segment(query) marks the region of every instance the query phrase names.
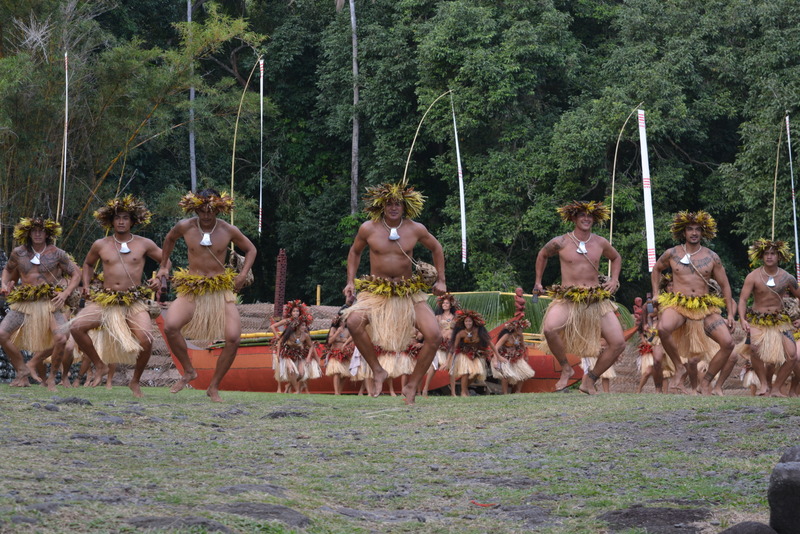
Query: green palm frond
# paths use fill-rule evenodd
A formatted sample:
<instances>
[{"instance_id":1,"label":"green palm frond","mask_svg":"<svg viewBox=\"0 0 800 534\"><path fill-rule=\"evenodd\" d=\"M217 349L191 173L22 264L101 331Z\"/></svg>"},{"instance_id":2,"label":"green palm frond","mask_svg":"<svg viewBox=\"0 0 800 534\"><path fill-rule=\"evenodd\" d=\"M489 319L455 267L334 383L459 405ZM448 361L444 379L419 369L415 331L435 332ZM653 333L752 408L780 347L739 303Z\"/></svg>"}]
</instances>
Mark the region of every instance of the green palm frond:
<instances>
[{"instance_id":1,"label":"green palm frond","mask_svg":"<svg viewBox=\"0 0 800 534\"><path fill-rule=\"evenodd\" d=\"M480 313L486 321L486 328L490 330L504 323L512 318L515 312L514 294L503 292L465 292L461 293L452 293L458 301L461 308L474 310ZM524 331L530 333L540 333L542 320L551 299L547 297L540 297L534 300L529 293L523 296L526 300L525 317L531 322L531 326ZM620 320L624 328L630 328L633 324L633 318L630 312L623 306L619 304ZM428 304L435 308L436 304L436 297L431 294L428 298Z\"/></svg>"}]
</instances>

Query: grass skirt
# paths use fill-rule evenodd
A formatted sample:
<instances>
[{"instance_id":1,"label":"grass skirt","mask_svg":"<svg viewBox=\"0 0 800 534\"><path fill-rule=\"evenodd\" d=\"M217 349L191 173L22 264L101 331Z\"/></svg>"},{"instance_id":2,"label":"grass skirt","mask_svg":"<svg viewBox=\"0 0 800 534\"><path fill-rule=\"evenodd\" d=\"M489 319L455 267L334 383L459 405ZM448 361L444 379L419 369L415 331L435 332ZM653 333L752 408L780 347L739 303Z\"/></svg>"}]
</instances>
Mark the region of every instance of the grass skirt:
<instances>
[{"instance_id":1,"label":"grass skirt","mask_svg":"<svg viewBox=\"0 0 800 534\"><path fill-rule=\"evenodd\" d=\"M534 377L535 376L535 372L525 359L521 358L514 361L510 361L506 363L501 363L499 369L493 372L501 378L505 378L510 384L516 384Z\"/></svg>"},{"instance_id":2,"label":"grass skirt","mask_svg":"<svg viewBox=\"0 0 800 534\"><path fill-rule=\"evenodd\" d=\"M14 302L8 305L11 310L24 314L23 323L11 337L11 343L21 350L33 352L42 351L52 347L54 343L51 328L53 314L49 296L38 300Z\"/></svg>"},{"instance_id":3,"label":"grass skirt","mask_svg":"<svg viewBox=\"0 0 800 534\"><path fill-rule=\"evenodd\" d=\"M479 357L471 358L463 353L456 353L450 374L455 377L459 377L464 375L468 375L469 379L485 380L487 375L487 369L483 358Z\"/></svg>"},{"instance_id":4,"label":"grass skirt","mask_svg":"<svg viewBox=\"0 0 800 534\"><path fill-rule=\"evenodd\" d=\"M305 372L303 380L310 380L319 378L323 376L319 363L313 358L310 362L306 362L305 368Z\"/></svg>"},{"instance_id":5,"label":"grass skirt","mask_svg":"<svg viewBox=\"0 0 800 534\"><path fill-rule=\"evenodd\" d=\"M761 385L760 381L754 370L742 368L740 375L740 377L743 387L746 388L754 387L758 389Z\"/></svg>"},{"instance_id":6,"label":"grass skirt","mask_svg":"<svg viewBox=\"0 0 800 534\"><path fill-rule=\"evenodd\" d=\"M362 356L361 361L356 374L353 376L352 380L355 381L371 380L373 377L373 373L371 368L366 361Z\"/></svg>"},{"instance_id":7,"label":"grass skirt","mask_svg":"<svg viewBox=\"0 0 800 534\"><path fill-rule=\"evenodd\" d=\"M685 363L692 358L699 358L709 362L719 349L719 345L705 334L703 320L691 320L687 319L683 325L673 332L672 336L675 341L682 362Z\"/></svg>"},{"instance_id":8,"label":"grass skirt","mask_svg":"<svg viewBox=\"0 0 800 534\"><path fill-rule=\"evenodd\" d=\"M508 363L500 363L499 368L493 368L492 372L494 376L505 379L512 385L529 379L534 377L535 372L527 361L527 351L524 344L520 345L503 346L499 348L500 355L508 359Z\"/></svg>"},{"instance_id":9,"label":"grass skirt","mask_svg":"<svg viewBox=\"0 0 800 534\"><path fill-rule=\"evenodd\" d=\"M406 352L398 353L397 358L395 364L395 371L398 375L396 376L409 375L412 373L415 366L415 362L413 358Z\"/></svg>"},{"instance_id":10,"label":"grass skirt","mask_svg":"<svg viewBox=\"0 0 800 534\"><path fill-rule=\"evenodd\" d=\"M378 355L378 361L381 366L388 374L390 378L395 378L401 375L400 374L397 369L397 365L398 353L394 352L383 352ZM369 368L368 364L365 362L363 363Z\"/></svg>"},{"instance_id":11,"label":"grass skirt","mask_svg":"<svg viewBox=\"0 0 800 534\"><path fill-rule=\"evenodd\" d=\"M616 311L616 305L610 300L601 300L597 302L585 303L580 303L565 299L556 299L550 303L541 324L546 324L548 314L557 305L565 305L568 309L568 318L559 332L564 344L565 351L577 356L596 355L601 351L600 339L601 335L601 319L608 313ZM547 353L552 355L547 344L540 344L540 349Z\"/></svg>"},{"instance_id":12,"label":"grass skirt","mask_svg":"<svg viewBox=\"0 0 800 534\"><path fill-rule=\"evenodd\" d=\"M445 366L447 362L448 358L447 351L439 349L436 353L434 360L437 369Z\"/></svg>"},{"instance_id":13,"label":"grass skirt","mask_svg":"<svg viewBox=\"0 0 800 534\"><path fill-rule=\"evenodd\" d=\"M427 299L426 294L420 291L406 296L388 296L378 295L365 290L358 293L357 302L343 313L345 321L350 314L357 312L363 313L369 322L366 327L366 331L374 345L380 346L384 350L390 352L399 352L406 349L409 339L415 335L415 329L416 319L414 305Z\"/></svg>"},{"instance_id":14,"label":"grass skirt","mask_svg":"<svg viewBox=\"0 0 800 534\"><path fill-rule=\"evenodd\" d=\"M294 376L297 380L302 379L302 377L299 373L299 369L296 363L291 358L279 358L279 365L277 377L279 382L288 382L290 374Z\"/></svg>"},{"instance_id":15,"label":"grass skirt","mask_svg":"<svg viewBox=\"0 0 800 534\"><path fill-rule=\"evenodd\" d=\"M350 377L350 359L339 360L335 358L328 358L325 373L326 376L330 376L339 375Z\"/></svg>"},{"instance_id":16,"label":"grass skirt","mask_svg":"<svg viewBox=\"0 0 800 534\"><path fill-rule=\"evenodd\" d=\"M209 343L225 338L225 308L227 303L235 302L234 281L236 275L235 271L228 269L222 274L212 277L193 275L184 269L177 269L172 277L176 293L181 297L185 297L197 304L191 321L184 326L181 331L185 338Z\"/></svg>"},{"instance_id":17,"label":"grass skirt","mask_svg":"<svg viewBox=\"0 0 800 534\"><path fill-rule=\"evenodd\" d=\"M142 349L138 340L133 334L127 322L129 316L149 311L145 302L138 301L129 306L101 306L99 310L101 314L100 320L102 324L101 328L97 330L97 336L95 340L95 349L105 364L135 364L139 353ZM152 340L153 336L150 331L145 334Z\"/></svg>"},{"instance_id":18,"label":"grass skirt","mask_svg":"<svg viewBox=\"0 0 800 534\"><path fill-rule=\"evenodd\" d=\"M637 358L637 369L641 375L643 375L650 371L653 366L654 362L652 352L647 352L643 354L639 354Z\"/></svg>"},{"instance_id":19,"label":"grass skirt","mask_svg":"<svg viewBox=\"0 0 800 534\"><path fill-rule=\"evenodd\" d=\"M197 304L191 321L184 326L181 331L183 336L188 339L203 341L208 343L225 338L225 307L228 302L235 302L235 294L227 289L199 295L192 295L188 296Z\"/></svg>"},{"instance_id":20,"label":"grass skirt","mask_svg":"<svg viewBox=\"0 0 800 534\"><path fill-rule=\"evenodd\" d=\"M582 358L581 363L582 368L586 374L593 369L597 361L597 358ZM617 376L614 365L611 365L606 371L599 376L599 378L612 379L616 378Z\"/></svg>"},{"instance_id":21,"label":"grass skirt","mask_svg":"<svg viewBox=\"0 0 800 534\"><path fill-rule=\"evenodd\" d=\"M779 365L785 362L785 353L783 345L783 340L786 332L792 331L792 327L790 319L786 315L781 312L774 314L756 314L748 312L747 319L751 326L758 330L759 333L751 332L751 347L759 358L765 363L771 363Z\"/></svg>"}]
</instances>

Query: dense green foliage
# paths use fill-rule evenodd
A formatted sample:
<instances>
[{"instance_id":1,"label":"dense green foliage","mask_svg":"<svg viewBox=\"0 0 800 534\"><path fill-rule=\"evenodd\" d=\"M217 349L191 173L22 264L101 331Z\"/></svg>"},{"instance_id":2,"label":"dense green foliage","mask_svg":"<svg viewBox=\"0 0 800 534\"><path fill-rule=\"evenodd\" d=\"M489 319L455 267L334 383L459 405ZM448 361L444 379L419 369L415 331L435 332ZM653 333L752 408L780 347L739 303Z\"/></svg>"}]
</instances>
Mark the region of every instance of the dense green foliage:
<instances>
[{"instance_id":1,"label":"dense green foliage","mask_svg":"<svg viewBox=\"0 0 800 534\"><path fill-rule=\"evenodd\" d=\"M707 209L719 220L720 236L710 245L721 255L735 289L747 270L745 244L756 238L771 235L773 186L778 161L775 236L792 239L789 160L782 118L794 112L799 99L800 15L791 1L587 0L396 0L357 1L360 105L353 110L349 12L336 12L333 0L196 2L192 25L185 24L186 4L155 2L17 1L0 3L0 245L10 247L10 227L19 217L34 213L55 214L63 137L64 79L62 60L65 48L70 54L70 114L64 247L80 258L101 232L90 217L102 200L124 190L143 196L157 214L151 227L139 230L158 241L179 216L175 201L189 187L188 88L194 85L198 165L201 183L229 189L234 126L244 86L260 54L265 58L264 228L260 237L256 229L259 175L258 75L248 83L239 121L235 169L236 221L258 245L257 282L244 298L272 301L276 253L285 247L289 258L287 297L311 300L319 283L325 304L340 304L347 249L359 221L349 215L350 142L352 115L360 116L360 180L363 185L401 178L416 126L429 104L444 91L452 90L466 184L469 264L461 266L457 174L450 103L445 97L428 114L411 158L409 180L429 197L421 220L438 236L446 251L448 284L454 291L531 289L536 251L552 236L567 229L557 219L553 208L572 199L611 199L615 149L622 124L639 102L646 109L658 251L670 246L669 219L680 209ZM613 242L624 258L622 302L648 290L637 122L631 119L622 133L615 173ZM558 269L552 260L544 282L554 282Z\"/></svg>"}]
</instances>

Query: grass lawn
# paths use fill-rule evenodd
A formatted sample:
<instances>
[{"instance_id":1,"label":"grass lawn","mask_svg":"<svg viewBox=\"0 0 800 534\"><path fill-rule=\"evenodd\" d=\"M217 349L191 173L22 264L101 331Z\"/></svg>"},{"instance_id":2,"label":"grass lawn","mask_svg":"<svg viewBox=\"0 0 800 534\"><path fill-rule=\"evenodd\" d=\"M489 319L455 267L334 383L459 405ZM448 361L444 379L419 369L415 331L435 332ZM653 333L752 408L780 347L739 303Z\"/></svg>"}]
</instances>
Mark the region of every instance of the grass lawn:
<instances>
[{"instance_id":1,"label":"grass lawn","mask_svg":"<svg viewBox=\"0 0 800 534\"><path fill-rule=\"evenodd\" d=\"M60 389L55 395L42 387L16 388L0 385L0 415L0 532L139 532L149 528L164 532L306 532L311 533L400 532L428 533L539 532L545 533L656 532L656 518L666 514L671 524L684 523L681 532L716 533L742 520L768 521L767 488L771 471L785 449L800 443L800 401L793 399L616 394L587 397L576 392L463 398L431 397L407 408L399 398L223 392L224 405L211 403L202 391L186 390L174 396L165 388L144 388L144 400L135 400L126 387Z\"/></svg>"}]
</instances>

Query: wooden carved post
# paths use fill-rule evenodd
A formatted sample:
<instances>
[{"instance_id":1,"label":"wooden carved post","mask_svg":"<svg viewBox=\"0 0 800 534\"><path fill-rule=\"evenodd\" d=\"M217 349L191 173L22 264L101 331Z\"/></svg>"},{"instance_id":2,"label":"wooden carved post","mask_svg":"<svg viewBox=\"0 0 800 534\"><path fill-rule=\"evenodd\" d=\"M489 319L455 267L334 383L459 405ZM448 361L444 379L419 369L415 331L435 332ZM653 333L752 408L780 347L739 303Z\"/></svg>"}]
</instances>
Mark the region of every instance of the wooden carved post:
<instances>
[{"instance_id":1,"label":"wooden carved post","mask_svg":"<svg viewBox=\"0 0 800 534\"><path fill-rule=\"evenodd\" d=\"M280 249L277 259L274 307L273 315L277 317L281 317L285 300L286 278L287 270L287 258L285 249Z\"/></svg>"}]
</instances>

